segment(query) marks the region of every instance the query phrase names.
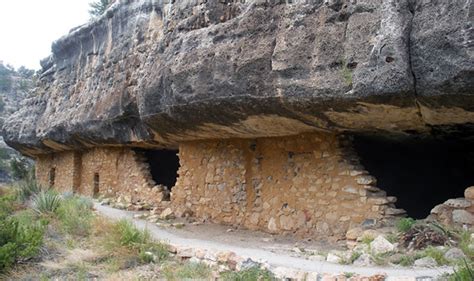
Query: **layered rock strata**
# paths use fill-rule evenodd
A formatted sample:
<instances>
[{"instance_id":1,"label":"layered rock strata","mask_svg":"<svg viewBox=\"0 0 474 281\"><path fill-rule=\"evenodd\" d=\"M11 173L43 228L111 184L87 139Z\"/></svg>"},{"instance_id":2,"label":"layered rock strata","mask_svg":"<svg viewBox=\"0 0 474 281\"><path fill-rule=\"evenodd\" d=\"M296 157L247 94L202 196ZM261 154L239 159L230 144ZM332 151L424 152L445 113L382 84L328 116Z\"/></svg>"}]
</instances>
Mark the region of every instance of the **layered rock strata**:
<instances>
[{"instance_id":1,"label":"layered rock strata","mask_svg":"<svg viewBox=\"0 0 474 281\"><path fill-rule=\"evenodd\" d=\"M26 102L24 107L6 121L3 134L10 145L30 155L57 151L115 144L128 145L177 146L178 142L203 139L248 138L291 135L318 130L378 130L402 132L429 131L434 126L468 125L474 121L472 21L472 2L467 0L443 1L375 0L353 1L334 0L304 1L190 1L121 0L116 2L100 19L75 29L54 43L52 56L44 60L42 74L35 97Z\"/></svg>"}]
</instances>

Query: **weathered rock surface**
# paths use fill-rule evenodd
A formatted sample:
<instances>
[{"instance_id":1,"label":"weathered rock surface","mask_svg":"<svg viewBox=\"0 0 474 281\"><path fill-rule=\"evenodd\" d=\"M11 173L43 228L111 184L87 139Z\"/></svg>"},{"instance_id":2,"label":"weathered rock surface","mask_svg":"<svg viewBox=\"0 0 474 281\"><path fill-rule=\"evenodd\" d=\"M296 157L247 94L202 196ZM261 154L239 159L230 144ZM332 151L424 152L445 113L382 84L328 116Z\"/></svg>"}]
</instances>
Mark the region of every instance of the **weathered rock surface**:
<instances>
[{"instance_id":1,"label":"weathered rock surface","mask_svg":"<svg viewBox=\"0 0 474 281\"><path fill-rule=\"evenodd\" d=\"M347 1L342 0L292 1L291 5L282 1L191 1L123 0L117 2L98 20L75 29L52 45L52 56L42 61L43 71L35 96L5 122L2 134L10 145L30 155L52 151L113 144L175 146L177 142L196 139L239 137L279 136L324 129L345 130L429 131L432 126L458 125L474 122L474 92L471 0L444 1L384 0Z\"/></svg>"}]
</instances>

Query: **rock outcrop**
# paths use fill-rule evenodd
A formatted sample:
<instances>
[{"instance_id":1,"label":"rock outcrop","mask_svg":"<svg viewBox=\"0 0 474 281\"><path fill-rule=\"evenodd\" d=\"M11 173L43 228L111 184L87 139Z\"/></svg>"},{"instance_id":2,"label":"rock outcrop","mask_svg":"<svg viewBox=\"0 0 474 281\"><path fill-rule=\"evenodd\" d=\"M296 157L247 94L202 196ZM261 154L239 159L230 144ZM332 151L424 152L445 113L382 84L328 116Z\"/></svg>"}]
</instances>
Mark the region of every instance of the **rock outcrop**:
<instances>
[{"instance_id":1,"label":"rock outcrop","mask_svg":"<svg viewBox=\"0 0 474 281\"><path fill-rule=\"evenodd\" d=\"M52 45L52 56L42 61L43 69L36 96L26 101L22 108L5 122L3 134L8 144L29 155L103 145L121 145L174 147L179 142L190 140L241 137L282 136L320 130L378 130L402 132L427 132L434 127L469 126L474 120L474 71L472 24L472 2L468 0L438 1L398 0L366 0L362 1L326 0L304 1L238 0L212 1L121 0L113 4L104 15L95 21L75 29Z\"/></svg>"}]
</instances>

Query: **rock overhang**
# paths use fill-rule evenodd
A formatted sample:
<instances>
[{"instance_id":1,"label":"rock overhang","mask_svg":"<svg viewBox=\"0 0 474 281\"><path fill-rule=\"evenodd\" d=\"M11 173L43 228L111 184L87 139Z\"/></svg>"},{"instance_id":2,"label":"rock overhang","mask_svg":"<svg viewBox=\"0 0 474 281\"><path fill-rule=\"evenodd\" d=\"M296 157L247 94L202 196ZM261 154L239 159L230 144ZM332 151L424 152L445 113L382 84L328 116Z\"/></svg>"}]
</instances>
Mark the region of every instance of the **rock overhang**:
<instances>
[{"instance_id":1,"label":"rock overhang","mask_svg":"<svg viewBox=\"0 0 474 281\"><path fill-rule=\"evenodd\" d=\"M24 107L6 121L3 131L7 143L25 153L31 155L61 150L71 150L97 146L117 145L171 147L188 140L227 138L249 138L291 135L313 131L337 131L430 132L433 128L457 127L474 122L474 84L470 18L469 11L472 5L467 1L434 2L377 0L369 1L294 1L292 5L277 1L185 1L118 1L99 19L76 29L53 44L52 56L43 62L43 71L34 97L26 101Z\"/></svg>"}]
</instances>

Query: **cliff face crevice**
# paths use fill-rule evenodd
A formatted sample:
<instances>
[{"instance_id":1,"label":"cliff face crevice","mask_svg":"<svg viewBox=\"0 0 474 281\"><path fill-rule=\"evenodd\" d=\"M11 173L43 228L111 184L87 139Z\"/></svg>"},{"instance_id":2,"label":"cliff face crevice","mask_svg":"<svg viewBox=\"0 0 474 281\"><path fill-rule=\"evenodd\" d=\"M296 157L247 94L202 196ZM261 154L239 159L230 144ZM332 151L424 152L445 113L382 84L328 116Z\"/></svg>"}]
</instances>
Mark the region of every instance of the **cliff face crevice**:
<instances>
[{"instance_id":1,"label":"cliff face crevice","mask_svg":"<svg viewBox=\"0 0 474 281\"><path fill-rule=\"evenodd\" d=\"M180 142L192 140L240 137L247 138L290 135L317 130L378 130L396 132L412 131L429 132L432 126L455 126L474 122L472 20L470 0L443 1L381 0L347 1L340 0L314 1L242 1L127 1L117 1L100 19L75 29L52 45L52 56L42 62L43 72L34 97L4 123L3 134L10 145L28 154L38 154L56 150L65 150L107 145L159 146L174 147Z\"/></svg>"}]
</instances>

